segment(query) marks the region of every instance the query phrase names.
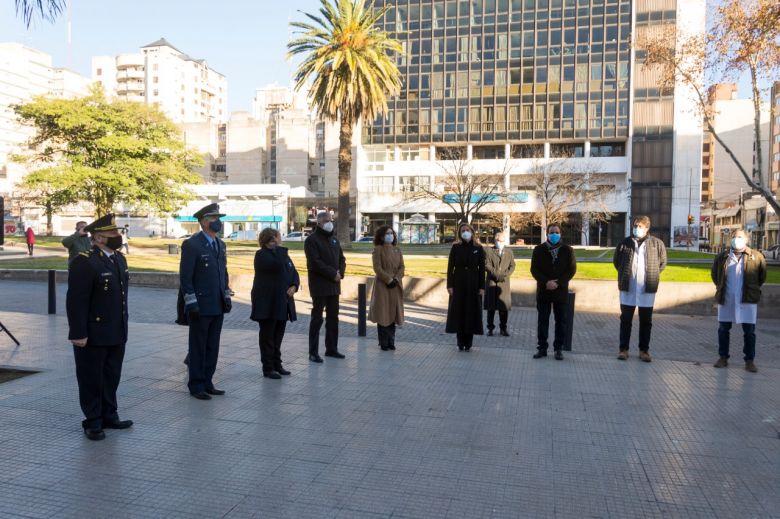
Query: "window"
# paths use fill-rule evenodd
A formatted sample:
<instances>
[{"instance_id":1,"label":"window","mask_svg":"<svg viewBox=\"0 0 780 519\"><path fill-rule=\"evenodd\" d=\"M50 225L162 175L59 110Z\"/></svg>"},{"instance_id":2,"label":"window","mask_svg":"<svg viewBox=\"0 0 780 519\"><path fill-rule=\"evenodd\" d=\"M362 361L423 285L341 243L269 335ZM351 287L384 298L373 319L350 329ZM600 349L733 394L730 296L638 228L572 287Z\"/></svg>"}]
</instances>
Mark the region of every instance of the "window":
<instances>
[{"instance_id":1,"label":"window","mask_svg":"<svg viewBox=\"0 0 780 519\"><path fill-rule=\"evenodd\" d=\"M575 158L584 157L584 144L578 144L550 144L550 156L554 158Z\"/></svg>"},{"instance_id":2,"label":"window","mask_svg":"<svg viewBox=\"0 0 780 519\"><path fill-rule=\"evenodd\" d=\"M621 142L613 142L601 143L595 142L591 144L590 155L592 157L610 157L625 156L625 143Z\"/></svg>"},{"instance_id":3,"label":"window","mask_svg":"<svg viewBox=\"0 0 780 519\"><path fill-rule=\"evenodd\" d=\"M415 192L423 190L423 188L428 188L430 184L430 177L426 176L401 176L399 179L399 187L401 192Z\"/></svg>"},{"instance_id":4,"label":"window","mask_svg":"<svg viewBox=\"0 0 780 519\"><path fill-rule=\"evenodd\" d=\"M390 193L394 191L394 177L390 176L378 176L376 177L367 177L365 187L366 192L375 193Z\"/></svg>"},{"instance_id":5,"label":"window","mask_svg":"<svg viewBox=\"0 0 780 519\"><path fill-rule=\"evenodd\" d=\"M96 75L101 76L102 74L102 68L97 68L96 73Z\"/></svg>"}]
</instances>

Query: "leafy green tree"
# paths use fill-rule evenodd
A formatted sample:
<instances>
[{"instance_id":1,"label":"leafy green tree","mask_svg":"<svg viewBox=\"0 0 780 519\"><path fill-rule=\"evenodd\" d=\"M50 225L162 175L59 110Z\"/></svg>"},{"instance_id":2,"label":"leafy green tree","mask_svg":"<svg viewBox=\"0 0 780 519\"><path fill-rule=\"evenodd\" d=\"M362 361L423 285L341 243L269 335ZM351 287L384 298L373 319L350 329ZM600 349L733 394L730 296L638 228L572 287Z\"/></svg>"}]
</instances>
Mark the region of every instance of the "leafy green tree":
<instances>
[{"instance_id":1,"label":"leafy green tree","mask_svg":"<svg viewBox=\"0 0 780 519\"><path fill-rule=\"evenodd\" d=\"M195 151L186 149L178 128L159 109L138 103L107 100L99 89L95 88L89 96L77 99L51 99L39 97L28 103L14 106L14 110L22 123L31 126L37 131L29 143L30 151L16 159L33 165L54 166L64 183L73 186L78 200L92 204L98 217L108 213L119 203L164 214L173 212L192 196L183 184L199 183L200 177L192 171L203 162Z\"/></svg>"},{"instance_id":2,"label":"leafy green tree","mask_svg":"<svg viewBox=\"0 0 780 519\"><path fill-rule=\"evenodd\" d=\"M361 120L370 123L380 114L387 110L387 98L400 92L401 81L400 74L392 55L401 51L401 44L377 26L377 22L388 12L389 6L374 11L365 0L321 0L319 15L304 13L311 22L292 22L291 26L299 30L298 36L288 44L289 56L303 55L303 60L296 72L296 88L300 90L311 80L309 98L322 119L340 123L338 220L338 237L344 246L349 247L350 178L352 159L352 143L354 127Z\"/></svg>"},{"instance_id":3,"label":"leafy green tree","mask_svg":"<svg viewBox=\"0 0 780 519\"><path fill-rule=\"evenodd\" d=\"M72 177L66 172L57 167L39 169L27 175L16 187L19 191L18 197L26 204L30 204L43 208L47 223L47 236L53 235L52 220L53 215L63 207L78 202L77 187L72 181Z\"/></svg>"}]
</instances>

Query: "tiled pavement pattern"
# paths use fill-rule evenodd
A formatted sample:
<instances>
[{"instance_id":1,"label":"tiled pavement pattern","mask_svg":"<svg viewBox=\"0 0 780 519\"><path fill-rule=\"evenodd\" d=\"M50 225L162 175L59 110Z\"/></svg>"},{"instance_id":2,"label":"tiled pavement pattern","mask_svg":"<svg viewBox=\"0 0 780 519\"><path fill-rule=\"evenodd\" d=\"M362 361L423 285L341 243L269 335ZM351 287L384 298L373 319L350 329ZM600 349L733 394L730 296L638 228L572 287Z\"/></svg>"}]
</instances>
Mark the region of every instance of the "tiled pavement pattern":
<instances>
[{"instance_id":1,"label":"tiled pavement pattern","mask_svg":"<svg viewBox=\"0 0 780 519\"><path fill-rule=\"evenodd\" d=\"M654 357L671 360L680 360L710 364L717 360L717 323L715 317L655 314L651 352ZM573 348L577 351L615 356L618 348L619 319L617 314L576 312ZM444 333L445 309L406 304L406 325L398 330L398 340L415 343L454 344L454 337ZM129 304L131 320L140 323L172 323L175 318L176 290L131 287ZM47 312L47 283L0 280L0 311L6 311L43 314ZM520 349L530 353L536 345L536 308L514 308L509 315L509 327L513 337L476 337L475 344L482 347ZM757 352L757 366L772 366L780 368L780 319L760 319L757 328L758 339ZM232 329L257 330L257 324L249 319L251 307L247 299L235 298L232 313L226 315L225 326ZM357 338L357 306L355 301L342 301L340 315L340 336ZM308 299L299 297L297 303L299 321L287 325L288 333L308 334L310 306ZM741 363L742 339L737 327L732 330L732 358ZM65 315L65 285L58 286L57 314ZM376 342L376 329L374 323L368 322L366 345ZM638 317L635 316L631 355L639 354L636 349ZM551 319L550 334L554 330Z\"/></svg>"},{"instance_id":2,"label":"tiled pavement pattern","mask_svg":"<svg viewBox=\"0 0 780 519\"><path fill-rule=\"evenodd\" d=\"M379 351L372 339L358 339L346 329L340 345L348 359L311 366L306 359L306 336L289 333L282 354L293 375L279 382L261 378L255 331L227 326L216 379L229 394L204 403L186 395L183 355L187 329L166 323L133 322L120 392L120 415L137 423L130 431L108 431L106 441L91 443L81 435L71 349L65 342L66 324L63 316L48 317L33 309L25 313L0 311L0 318L23 342L18 348L0 334L0 365L35 367L44 372L0 386L0 517L221 517L360 518L605 517L780 517L780 365L762 361L755 376L735 366L723 371L710 368L711 354L701 365L666 359L704 329L710 330L710 322L667 317L660 318L656 360L651 364L616 361L587 340L562 362L530 359L529 342L481 338L471 353L459 353L448 336L408 342L413 327L405 328L395 353ZM152 302L168 292L137 290L131 305L134 315L162 310ZM8 294L24 295L34 305L38 287L30 282L26 295L11 284L0 280L0 309L9 310ZM514 311L517 326L530 323L531 311ZM592 325L594 335L616 317L607 316ZM763 329L778 329L777 321L767 321Z\"/></svg>"}]
</instances>

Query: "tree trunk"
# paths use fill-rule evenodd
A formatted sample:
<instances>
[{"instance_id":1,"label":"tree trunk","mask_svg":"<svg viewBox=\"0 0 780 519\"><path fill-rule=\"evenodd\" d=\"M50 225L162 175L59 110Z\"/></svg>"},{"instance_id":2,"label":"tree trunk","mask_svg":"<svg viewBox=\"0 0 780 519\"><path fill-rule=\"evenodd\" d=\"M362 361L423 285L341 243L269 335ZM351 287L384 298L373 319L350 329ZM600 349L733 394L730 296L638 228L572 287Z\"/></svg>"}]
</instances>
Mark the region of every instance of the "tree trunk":
<instances>
[{"instance_id":1,"label":"tree trunk","mask_svg":"<svg viewBox=\"0 0 780 519\"><path fill-rule=\"evenodd\" d=\"M337 210L337 237L343 248L351 248L350 225L350 194L352 155L352 148L353 126L354 122L351 117L342 110L340 124L340 143L338 159L339 178L339 188Z\"/></svg>"},{"instance_id":2,"label":"tree trunk","mask_svg":"<svg viewBox=\"0 0 780 519\"><path fill-rule=\"evenodd\" d=\"M46 236L53 236L53 222L52 224L53 216L54 211L51 202L47 202L45 208L45 212L47 223L47 227Z\"/></svg>"}]
</instances>

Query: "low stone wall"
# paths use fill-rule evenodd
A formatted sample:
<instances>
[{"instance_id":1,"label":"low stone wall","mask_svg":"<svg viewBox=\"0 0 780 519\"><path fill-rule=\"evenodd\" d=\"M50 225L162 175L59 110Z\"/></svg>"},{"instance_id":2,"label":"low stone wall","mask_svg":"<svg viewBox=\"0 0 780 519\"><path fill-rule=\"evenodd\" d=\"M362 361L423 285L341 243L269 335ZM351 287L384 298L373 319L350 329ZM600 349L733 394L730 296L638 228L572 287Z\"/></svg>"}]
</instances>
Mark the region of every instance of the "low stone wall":
<instances>
[{"instance_id":1,"label":"low stone wall","mask_svg":"<svg viewBox=\"0 0 780 519\"><path fill-rule=\"evenodd\" d=\"M662 282L656 298L655 311L662 313L696 315L716 315L717 309L714 300L714 286L709 283L682 283ZM592 280L574 280L569 287L576 294L576 308L583 311L613 313L619 312L619 294L616 281ZM445 278L404 278L406 301L428 306L446 307L448 300ZM179 278L177 273L134 272L131 276L131 284L137 286L174 289L178 288ZM780 285L765 285L762 290L762 298L758 311L760 318L780 318ZM524 279L513 279L512 284L512 302L518 306L535 306L535 281ZM369 294L374 281L373 277L349 276L342 283L342 297L347 300L357 300L358 284L367 283ZM47 270L0 270L0 279L47 281ZM240 297L249 298L253 279L252 275L240 274L231 276L231 287ZM67 283L67 271L57 271L56 278L58 283ZM300 297L308 297L307 280L303 275Z\"/></svg>"}]
</instances>

